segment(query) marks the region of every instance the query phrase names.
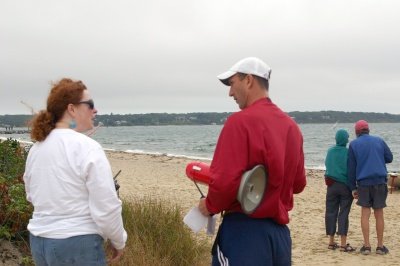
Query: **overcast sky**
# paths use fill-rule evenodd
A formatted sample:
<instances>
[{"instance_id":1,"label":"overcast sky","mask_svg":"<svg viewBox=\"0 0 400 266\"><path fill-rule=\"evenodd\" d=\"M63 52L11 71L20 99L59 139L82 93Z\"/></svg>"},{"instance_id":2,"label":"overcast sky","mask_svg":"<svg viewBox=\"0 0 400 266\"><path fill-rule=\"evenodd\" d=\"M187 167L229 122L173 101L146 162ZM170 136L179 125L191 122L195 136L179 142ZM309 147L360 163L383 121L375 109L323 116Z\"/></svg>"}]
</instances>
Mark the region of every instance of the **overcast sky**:
<instances>
[{"instance_id":1,"label":"overcast sky","mask_svg":"<svg viewBox=\"0 0 400 266\"><path fill-rule=\"evenodd\" d=\"M234 100L228 96L228 88L217 80L216 76L244 57L255 56L265 61L272 69L270 89L270 96L284 111L316 111L325 110L400 113L400 1L394 0L256 0L125 0L0 0L0 114L29 114L30 110L20 102L25 102L37 110L44 108L51 82L66 77L82 80L88 87L100 114L117 113L125 114L147 113L230 112L239 110Z\"/></svg>"}]
</instances>

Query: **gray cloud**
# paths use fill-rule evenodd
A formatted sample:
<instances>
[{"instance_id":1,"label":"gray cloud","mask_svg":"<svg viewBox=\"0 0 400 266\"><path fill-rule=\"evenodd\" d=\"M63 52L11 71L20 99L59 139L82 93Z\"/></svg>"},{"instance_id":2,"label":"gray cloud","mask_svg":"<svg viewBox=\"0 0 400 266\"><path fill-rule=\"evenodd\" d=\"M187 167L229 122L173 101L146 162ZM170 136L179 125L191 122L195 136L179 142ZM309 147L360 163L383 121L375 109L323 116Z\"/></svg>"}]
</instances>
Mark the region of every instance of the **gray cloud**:
<instances>
[{"instance_id":1,"label":"gray cloud","mask_svg":"<svg viewBox=\"0 0 400 266\"><path fill-rule=\"evenodd\" d=\"M316 1L309 0L243 1L187 1L181 0L163 1L159 0L137 1L98 1L3 0L0 4L0 114L22 114L30 111L19 101L23 100L37 109L43 108L50 87L49 83L65 76L80 79L89 87L100 113L198 112L233 111L237 110L234 100L228 98L228 88L219 83L215 76L224 71L241 58L248 56L256 56L265 60L273 68L270 94L272 99L286 111L332 110L400 113L398 105L400 82L400 62L400 38L399 31L400 19L397 13L400 7L398 1L358 0Z\"/></svg>"}]
</instances>

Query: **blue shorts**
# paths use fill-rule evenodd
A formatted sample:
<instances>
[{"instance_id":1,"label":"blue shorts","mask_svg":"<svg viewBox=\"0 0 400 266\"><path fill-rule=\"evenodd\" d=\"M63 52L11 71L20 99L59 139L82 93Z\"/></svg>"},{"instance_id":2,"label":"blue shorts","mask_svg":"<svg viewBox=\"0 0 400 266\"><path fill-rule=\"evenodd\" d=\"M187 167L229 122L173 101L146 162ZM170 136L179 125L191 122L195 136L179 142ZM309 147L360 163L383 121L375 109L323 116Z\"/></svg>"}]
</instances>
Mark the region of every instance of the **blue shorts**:
<instances>
[{"instance_id":1,"label":"blue shorts","mask_svg":"<svg viewBox=\"0 0 400 266\"><path fill-rule=\"evenodd\" d=\"M31 252L36 266L41 266L82 265L106 265L106 259L103 244L104 242L101 236L96 234L76 236L64 239L57 239L38 237L30 234L30 242Z\"/></svg>"},{"instance_id":2,"label":"blue shorts","mask_svg":"<svg viewBox=\"0 0 400 266\"><path fill-rule=\"evenodd\" d=\"M242 213L230 213L225 215L219 229L217 237L213 249L212 266L220 265L239 266L247 265L256 266L267 266L272 265L276 266L291 265L291 240L289 228L285 225L276 224L272 219L257 219L251 218Z\"/></svg>"},{"instance_id":3,"label":"blue shorts","mask_svg":"<svg viewBox=\"0 0 400 266\"><path fill-rule=\"evenodd\" d=\"M378 184L380 185L362 186L357 187L358 197L357 205L364 207L376 209L380 209L386 207L386 201L388 193L388 189L386 184Z\"/></svg>"}]
</instances>

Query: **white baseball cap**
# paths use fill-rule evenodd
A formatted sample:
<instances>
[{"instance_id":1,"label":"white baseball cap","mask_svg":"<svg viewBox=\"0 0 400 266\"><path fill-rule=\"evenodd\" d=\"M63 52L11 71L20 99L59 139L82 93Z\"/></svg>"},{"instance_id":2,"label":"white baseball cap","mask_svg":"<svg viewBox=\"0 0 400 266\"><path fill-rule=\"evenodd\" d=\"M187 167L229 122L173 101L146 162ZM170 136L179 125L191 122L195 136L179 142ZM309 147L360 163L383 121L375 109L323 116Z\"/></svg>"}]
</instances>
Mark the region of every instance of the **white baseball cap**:
<instances>
[{"instance_id":1,"label":"white baseball cap","mask_svg":"<svg viewBox=\"0 0 400 266\"><path fill-rule=\"evenodd\" d=\"M238 73L250 74L253 75L258 76L267 80L270 80L271 70L271 69L268 65L258 58L254 57L248 57L239 61L235 64L227 71L217 76L218 79L224 84L228 86L231 86L228 82L230 77Z\"/></svg>"}]
</instances>

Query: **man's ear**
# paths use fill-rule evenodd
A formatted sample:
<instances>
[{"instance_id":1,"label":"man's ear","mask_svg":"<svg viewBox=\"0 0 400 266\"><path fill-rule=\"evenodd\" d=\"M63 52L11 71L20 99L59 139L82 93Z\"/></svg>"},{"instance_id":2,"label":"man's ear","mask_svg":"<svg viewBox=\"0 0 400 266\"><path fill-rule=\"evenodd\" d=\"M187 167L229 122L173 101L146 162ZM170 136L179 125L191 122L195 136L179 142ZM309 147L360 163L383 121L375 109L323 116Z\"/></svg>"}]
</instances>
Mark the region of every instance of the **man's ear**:
<instances>
[{"instance_id":1,"label":"man's ear","mask_svg":"<svg viewBox=\"0 0 400 266\"><path fill-rule=\"evenodd\" d=\"M249 74L248 73L245 77L246 83L250 88L253 84L254 81L255 83L255 80L253 76Z\"/></svg>"}]
</instances>

